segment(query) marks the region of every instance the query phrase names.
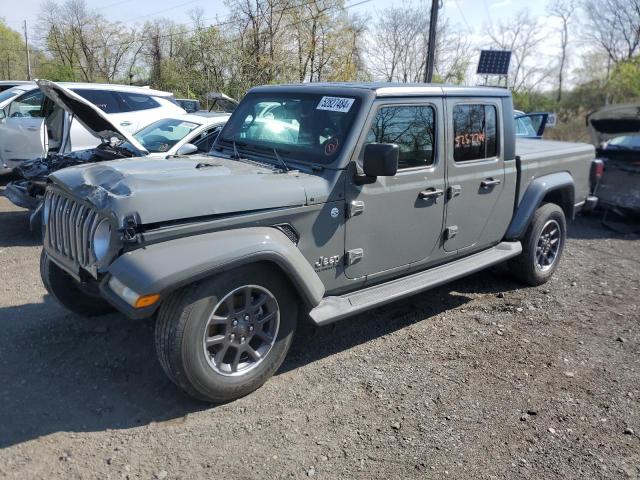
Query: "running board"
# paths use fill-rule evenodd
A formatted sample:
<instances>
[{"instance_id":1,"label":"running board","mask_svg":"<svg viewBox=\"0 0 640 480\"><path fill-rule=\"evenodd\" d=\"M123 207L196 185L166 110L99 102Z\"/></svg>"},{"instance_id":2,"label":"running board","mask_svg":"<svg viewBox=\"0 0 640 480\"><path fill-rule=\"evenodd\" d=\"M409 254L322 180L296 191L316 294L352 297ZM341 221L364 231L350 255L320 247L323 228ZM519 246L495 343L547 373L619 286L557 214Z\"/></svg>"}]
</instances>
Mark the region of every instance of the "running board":
<instances>
[{"instance_id":1,"label":"running board","mask_svg":"<svg viewBox=\"0 0 640 480\"><path fill-rule=\"evenodd\" d=\"M319 326L325 325L355 314L441 285L468 275L502 262L521 253L522 247L519 241L513 242L503 242L494 247L458 260L424 271L384 283L359 290L346 295L325 297L309 314L313 322Z\"/></svg>"}]
</instances>

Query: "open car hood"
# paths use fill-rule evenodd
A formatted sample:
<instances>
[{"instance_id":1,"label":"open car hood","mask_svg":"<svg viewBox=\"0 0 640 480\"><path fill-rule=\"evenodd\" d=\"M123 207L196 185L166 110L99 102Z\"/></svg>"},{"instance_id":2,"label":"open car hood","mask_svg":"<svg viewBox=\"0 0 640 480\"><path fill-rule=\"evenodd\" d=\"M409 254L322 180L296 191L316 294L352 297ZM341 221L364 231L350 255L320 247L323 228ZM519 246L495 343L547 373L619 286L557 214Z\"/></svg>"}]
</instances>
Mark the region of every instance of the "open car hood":
<instances>
[{"instance_id":1,"label":"open car hood","mask_svg":"<svg viewBox=\"0 0 640 480\"><path fill-rule=\"evenodd\" d=\"M48 80L37 80L36 82L43 93L57 105L71 115L84 127L97 138L104 142L110 143L113 137L122 142L128 142L131 147L136 150L131 152L137 156L144 156L149 153L132 135L125 131L118 128L103 111L93 104L69 89Z\"/></svg>"},{"instance_id":2,"label":"open car hood","mask_svg":"<svg viewBox=\"0 0 640 480\"><path fill-rule=\"evenodd\" d=\"M593 143L598 147L604 142L614 137L628 135L632 135L640 133L640 103L629 103L606 106L589 114L586 119L587 123Z\"/></svg>"}]
</instances>

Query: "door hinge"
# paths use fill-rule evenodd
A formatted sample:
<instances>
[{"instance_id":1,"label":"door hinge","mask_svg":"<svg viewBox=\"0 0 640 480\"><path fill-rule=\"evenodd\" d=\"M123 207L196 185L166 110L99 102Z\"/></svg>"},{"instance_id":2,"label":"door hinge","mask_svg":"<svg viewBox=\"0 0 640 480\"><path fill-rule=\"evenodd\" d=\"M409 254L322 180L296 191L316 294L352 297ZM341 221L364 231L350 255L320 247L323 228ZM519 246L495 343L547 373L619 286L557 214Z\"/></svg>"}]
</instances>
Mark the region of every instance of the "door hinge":
<instances>
[{"instance_id":1,"label":"door hinge","mask_svg":"<svg viewBox=\"0 0 640 480\"><path fill-rule=\"evenodd\" d=\"M352 265L356 263L362 259L364 253L362 248L356 248L358 249L354 249L347 251L346 257L347 265Z\"/></svg>"},{"instance_id":2,"label":"door hinge","mask_svg":"<svg viewBox=\"0 0 640 480\"><path fill-rule=\"evenodd\" d=\"M458 231L458 226L450 226L445 229L445 233L444 235L446 240L449 240L453 238L457 235Z\"/></svg>"},{"instance_id":3,"label":"door hinge","mask_svg":"<svg viewBox=\"0 0 640 480\"><path fill-rule=\"evenodd\" d=\"M362 201L358 200L354 200L350 202L349 211L349 217L353 217L359 215L363 213L365 209L365 203Z\"/></svg>"},{"instance_id":4,"label":"door hinge","mask_svg":"<svg viewBox=\"0 0 640 480\"><path fill-rule=\"evenodd\" d=\"M458 196L461 194L461 185L453 185L448 188L447 197L449 200Z\"/></svg>"}]
</instances>

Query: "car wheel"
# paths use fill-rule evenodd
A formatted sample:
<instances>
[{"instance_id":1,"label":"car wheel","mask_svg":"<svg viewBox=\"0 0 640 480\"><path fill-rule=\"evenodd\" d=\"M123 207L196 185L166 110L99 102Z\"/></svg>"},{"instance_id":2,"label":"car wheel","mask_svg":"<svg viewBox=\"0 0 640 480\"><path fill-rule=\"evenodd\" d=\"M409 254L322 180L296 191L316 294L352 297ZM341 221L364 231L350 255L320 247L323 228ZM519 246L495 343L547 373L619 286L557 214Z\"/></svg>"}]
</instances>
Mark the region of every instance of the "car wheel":
<instances>
[{"instance_id":1,"label":"car wheel","mask_svg":"<svg viewBox=\"0 0 640 480\"><path fill-rule=\"evenodd\" d=\"M257 389L276 372L288 352L296 326L297 312L297 299L286 279L268 266L254 265L239 268L185 287L171 295L161 306L155 332L156 351L163 369L172 381L193 397L213 403L223 403L239 398Z\"/></svg>"},{"instance_id":2,"label":"car wheel","mask_svg":"<svg viewBox=\"0 0 640 480\"><path fill-rule=\"evenodd\" d=\"M40 270L42 281L48 293L67 309L76 314L87 317L94 317L111 313L116 310L97 294L91 294L80 286L76 280L50 260L46 252L43 249L40 259Z\"/></svg>"},{"instance_id":3,"label":"car wheel","mask_svg":"<svg viewBox=\"0 0 640 480\"><path fill-rule=\"evenodd\" d=\"M547 203L537 209L522 241L523 251L519 256L510 262L510 270L518 279L532 286L541 285L549 280L557 268L566 242L566 219L563 211L557 204Z\"/></svg>"}]
</instances>

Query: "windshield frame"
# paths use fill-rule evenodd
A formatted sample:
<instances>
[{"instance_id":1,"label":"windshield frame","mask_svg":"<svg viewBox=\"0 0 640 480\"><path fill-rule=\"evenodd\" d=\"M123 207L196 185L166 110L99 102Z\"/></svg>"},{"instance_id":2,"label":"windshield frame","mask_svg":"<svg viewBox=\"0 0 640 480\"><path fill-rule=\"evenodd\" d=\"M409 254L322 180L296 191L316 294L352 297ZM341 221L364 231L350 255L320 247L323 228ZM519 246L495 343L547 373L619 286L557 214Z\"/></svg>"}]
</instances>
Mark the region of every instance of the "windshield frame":
<instances>
[{"instance_id":1,"label":"windshield frame","mask_svg":"<svg viewBox=\"0 0 640 480\"><path fill-rule=\"evenodd\" d=\"M245 96L231 116L218 136L210 154L219 155L223 151L233 157L234 153L233 141L235 141L238 152L249 160L265 161L277 167L282 167L282 163L273 151L275 147L280 157L284 158L289 166L298 164L305 166L327 168L344 168L345 158L350 159L359 134L357 125L362 123L370 106L369 97L374 96L373 92L363 89L305 85L295 85L284 87L277 86L267 87L258 87L252 90ZM259 103L274 102L280 102L289 98L296 99L310 97L319 102L323 96L332 97L347 97L354 100L348 113L352 116L343 132L340 150L329 161L318 161L319 154L293 144L274 142L248 141L244 138L237 137L241 127L239 122L244 122L250 108ZM235 130L236 139L232 138L231 129Z\"/></svg>"}]
</instances>

